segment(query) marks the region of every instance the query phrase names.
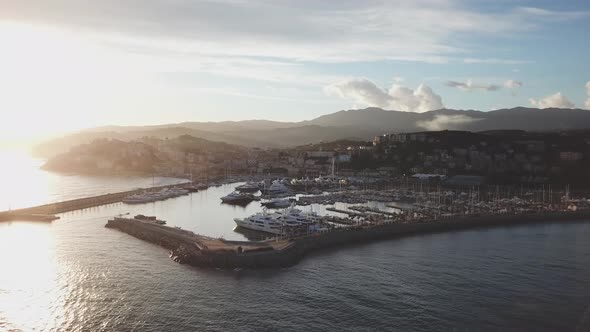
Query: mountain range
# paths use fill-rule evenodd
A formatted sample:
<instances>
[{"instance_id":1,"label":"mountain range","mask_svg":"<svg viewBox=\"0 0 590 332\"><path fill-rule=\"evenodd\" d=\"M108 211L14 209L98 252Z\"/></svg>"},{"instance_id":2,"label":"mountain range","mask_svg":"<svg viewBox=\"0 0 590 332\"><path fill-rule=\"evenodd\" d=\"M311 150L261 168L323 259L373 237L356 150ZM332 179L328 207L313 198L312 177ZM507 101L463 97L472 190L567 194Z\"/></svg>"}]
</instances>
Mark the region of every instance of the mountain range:
<instances>
[{"instance_id":1,"label":"mountain range","mask_svg":"<svg viewBox=\"0 0 590 332\"><path fill-rule=\"evenodd\" d=\"M541 109L519 107L485 112L473 110L463 110L443 109L421 113L390 111L377 108L371 108L352 110L345 110L321 116L315 119L298 122L283 122L263 120L230 121L218 122L189 122L148 126L107 126L88 129L44 142L34 148L35 155L46 157L67 151L70 147L101 138L112 138L126 141L143 137L174 138L184 134L209 140L252 147L281 147L294 146L345 139L363 141L384 133L407 132L448 129L453 130L480 131L513 129L529 131L554 131L584 129L590 129L590 111L581 109L561 109L553 108Z\"/></svg>"}]
</instances>

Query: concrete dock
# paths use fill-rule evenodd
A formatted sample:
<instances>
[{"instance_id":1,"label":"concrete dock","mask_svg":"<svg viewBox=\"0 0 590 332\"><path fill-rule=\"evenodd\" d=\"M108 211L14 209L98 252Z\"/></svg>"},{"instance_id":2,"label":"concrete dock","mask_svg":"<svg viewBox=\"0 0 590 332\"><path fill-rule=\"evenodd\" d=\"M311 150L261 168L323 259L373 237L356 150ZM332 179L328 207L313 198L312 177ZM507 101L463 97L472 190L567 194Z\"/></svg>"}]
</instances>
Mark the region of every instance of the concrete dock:
<instances>
[{"instance_id":1,"label":"concrete dock","mask_svg":"<svg viewBox=\"0 0 590 332\"><path fill-rule=\"evenodd\" d=\"M158 191L166 188L181 187L185 184L175 184L142 189L137 189L123 192L113 193L77 199L41 205L33 207L0 212L0 221L10 221L14 220L33 221L50 221L60 218L53 216L56 214L93 207L121 202L125 197L147 191Z\"/></svg>"},{"instance_id":2,"label":"concrete dock","mask_svg":"<svg viewBox=\"0 0 590 332\"><path fill-rule=\"evenodd\" d=\"M170 257L179 263L205 267L231 268L244 267L253 268L276 267L283 267L292 265L300 259L301 252L295 248L297 243L289 240L269 241L229 241L202 236L189 231L134 219L120 218L115 218L107 222L105 227L117 229L135 237L161 246L170 250Z\"/></svg>"}]
</instances>

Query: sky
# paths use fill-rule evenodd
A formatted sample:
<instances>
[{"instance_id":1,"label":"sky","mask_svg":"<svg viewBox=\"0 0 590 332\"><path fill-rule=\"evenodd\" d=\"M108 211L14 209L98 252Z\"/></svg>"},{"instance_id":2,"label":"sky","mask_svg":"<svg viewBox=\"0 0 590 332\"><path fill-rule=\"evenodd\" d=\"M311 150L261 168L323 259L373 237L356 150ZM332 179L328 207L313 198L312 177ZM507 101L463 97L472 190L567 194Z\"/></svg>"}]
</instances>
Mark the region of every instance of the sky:
<instances>
[{"instance_id":1,"label":"sky","mask_svg":"<svg viewBox=\"0 0 590 332\"><path fill-rule=\"evenodd\" d=\"M488 110L521 106L544 108L553 107L590 109L590 45L587 34L590 29L590 1L446 0L352 1L277 0L273 1L218 0L206 1L171 0L0 0L0 110L4 118L0 122L0 142L29 138L102 125L138 125L192 121L215 121L257 119L300 121L341 110L374 106L390 110L421 112L442 108Z\"/></svg>"}]
</instances>

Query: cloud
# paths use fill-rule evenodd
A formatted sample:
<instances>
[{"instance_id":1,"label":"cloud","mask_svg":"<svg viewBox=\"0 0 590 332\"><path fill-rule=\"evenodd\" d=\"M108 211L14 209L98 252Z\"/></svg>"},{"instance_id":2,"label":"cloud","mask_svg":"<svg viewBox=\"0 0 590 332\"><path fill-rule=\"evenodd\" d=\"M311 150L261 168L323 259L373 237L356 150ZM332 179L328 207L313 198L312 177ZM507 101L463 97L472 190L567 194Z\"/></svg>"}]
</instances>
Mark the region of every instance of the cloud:
<instances>
[{"instance_id":1,"label":"cloud","mask_svg":"<svg viewBox=\"0 0 590 332\"><path fill-rule=\"evenodd\" d=\"M517 81L511 79L504 82L504 87L510 90L512 95L515 96L520 88L521 86L522 88L523 84L521 81Z\"/></svg>"},{"instance_id":2,"label":"cloud","mask_svg":"<svg viewBox=\"0 0 590 332\"><path fill-rule=\"evenodd\" d=\"M533 106L540 108L575 108L575 105L560 92L555 93L555 94L547 96L541 99L537 100L530 98L529 101Z\"/></svg>"},{"instance_id":3,"label":"cloud","mask_svg":"<svg viewBox=\"0 0 590 332\"><path fill-rule=\"evenodd\" d=\"M584 18L588 17L590 13L585 11L553 11L535 7L518 7L515 12L527 16L532 20L555 21L564 21Z\"/></svg>"},{"instance_id":4,"label":"cloud","mask_svg":"<svg viewBox=\"0 0 590 332\"><path fill-rule=\"evenodd\" d=\"M589 80L586 84L586 90L588 97L588 98L585 103L585 107L590 110L590 82Z\"/></svg>"},{"instance_id":5,"label":"cloud","mask_svg":"<svg viewBox=\"0 0 590 332\"><path fill-rule=\"evenodd\" d=\"M511 79L504 82L504 87L511 89L519 88L523 86L523 84L521 81L517 81Z\"/></svg>"},{"instance_id":6,"label":"cloud","mask_svg":"<svg viewBox=\"0 0 590 332\"><path fill-rule=\"evenodd\" d=\"M585 12L559 12L530 7L509 7L496 11L485 11L470 2L453 0L401 0L393 2L362 1L340 1L329 5L316 1L287 0L278 2L263 0L254 1L232 0L191 1L143 0L112 0L90 1L68 0L0 0L0 19L56 27L68 32L76 32L88 39L111 44L119 43L126 50L157 53L180 51L188 55L263 57L294 61L337 62L396 60L431 62L446 62L470 51L465 36L472 38L524 34L549 22L586 18ZM488 58L490 59L466 59L465 63L523 63L522 60Z\"/></svg>"},{"instance_id":7,"label":"cloud","mask_svg":"<svg viewBox=\"0 0 590 332\"><path fill-rule=\"evenodd\" d=\"M526 64L531 62L527 60L509 59L487 58L466 58L462 61L467 64L504 64L509 65L522 64Z\"/></svg>"},{"instance_id":8,"label":"cloud","mask_svg":"<svg viewBox=\"0 0 590 332\"><path fill-rule=\"evenodd\" d=\"M464 115L437 115L431 120L423 120L416 123L417 126L432 131L448 129L450 130L457 129L462 129L463 125L482 120L478 118L474 118Z\"/></svg>"},{"instance_id":9,"label":"cloud","mask_svg":"<svg viewBox=\"0 0 590 332\"><path fill-rule=\"evenodd\" d=\"M495 91L499 90L502 86L491 84L476 84L471 81L473 80L469 80L465 82L451 81L446 81L444 84L450 87L455 87L461 90L466 91L480 90L489 91Z\"/></svg>"},{"instance_id":10,"label":"cloud","mask_svg":"<svg viewBox=\"0 0 590 332\"><path fill-rule=\"evenodd\" d=\"M444 107L441 97L437 94L429 87L421 83L415 90L398 84L393 84L390 89L386 91L380 88L373 82L365 78L353 78L329 85L325 88L325 92L329 95L352 99L356 102L370 106L374 106L386 109L390 109L409 112L424 112L439 109Z\"/></svg>"}]
</instances>

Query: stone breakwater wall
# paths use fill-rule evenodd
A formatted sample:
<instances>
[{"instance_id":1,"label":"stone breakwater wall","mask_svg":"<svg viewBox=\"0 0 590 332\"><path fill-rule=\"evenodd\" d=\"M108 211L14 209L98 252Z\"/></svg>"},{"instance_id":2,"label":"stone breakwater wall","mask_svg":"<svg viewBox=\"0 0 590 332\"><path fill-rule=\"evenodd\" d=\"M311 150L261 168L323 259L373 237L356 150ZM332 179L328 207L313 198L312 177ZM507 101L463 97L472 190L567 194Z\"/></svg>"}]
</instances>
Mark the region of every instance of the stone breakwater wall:
<instances>
[{"instance_id":1,"label":"stone breakwater wall","mask_svg":"<svg viewBox=\"0 0 590 332\"><path fill-rule=\"evenodd\" d=\"M527 224L575 221L590 221L590 211L580 211L576 212L556 212L535 214L515 215L504 215L469 217L457 217L444 220L428 221L404 224L402 223L394 223L336 231L309 237L302 238L298 240L306 253L314 250L356 243L364 243L404 236L433 233L470 229L485 227L506 226L514 226Z\"/></svg>"},{"instance_id":2,"label":"stone breakwater wall","mask_svg":"<svg viewBox=\"0 0 590 332\"><path fill-rule=\"evenodd\" d=\"M285 246L279 249L274 248L269 242L231 241L225 241L207 238L188 231L134 220L124 219L126 220L110 220L105 227L114 228L140 239L161 246L170 250L170 257L178 263L202 267L227 268L257 268L284 267L293 265L302 258L303 251L299 250L296 242L290 242Z\"/></svg>"},{"instance_id":3,"label":"stone breakwater wall","mask_svg":"<svg viewBox=\"0 0 590 332\"><path fill-rule=\"evenodd\" d=\"M307 254L319 249L340 247L357 243L364 243L410 235L432 233L474 228L556 222L579 221L590 221L590 211L579 211L577 212L557 212L538 214L471 217L460 217L451 219L407 224L395 223L338 230L291 240L287 245L278 249L269 244L273 242L221 241L223 245L211 250L206 247L204 238L191 232L168 227L144 223L137 221L109 221L107 227L116 228L137 238L165 247L171 251L171 257L177 262L196 266L232 269L233 268L265 268L288 267L296 264ZM251 248L243 251L245 247Z\"/></svg>"}]
</instances>

